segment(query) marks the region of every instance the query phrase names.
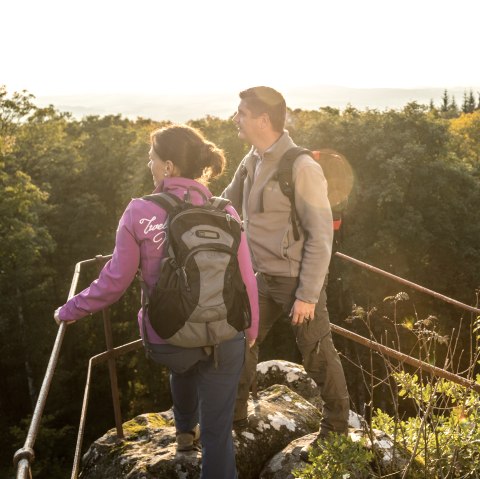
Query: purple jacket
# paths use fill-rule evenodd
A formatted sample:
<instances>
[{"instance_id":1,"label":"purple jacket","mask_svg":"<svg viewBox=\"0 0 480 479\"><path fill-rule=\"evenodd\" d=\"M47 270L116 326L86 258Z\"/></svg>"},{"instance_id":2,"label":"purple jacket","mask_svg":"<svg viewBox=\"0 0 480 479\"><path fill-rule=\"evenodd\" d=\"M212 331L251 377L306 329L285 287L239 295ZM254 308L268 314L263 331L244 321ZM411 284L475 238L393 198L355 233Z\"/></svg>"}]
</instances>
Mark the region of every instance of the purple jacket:
<instances>
[{"instance_id":1,"label":"purple jacket","mask_svg":"<svg viewBox=\"0 0 480 479\"><path fill-rule=\"evenodd\" d=\"M156 203L139 198L131 200L120 220L116 235L116 243L112 258L106 263L99 276L90 286L70 299L59 311L60 320L77 320L89 314L97 312L118 301L133 281L140 265L143 278L150 292L157 280L161 261L167 254L165 245L167 212ZM246 286L252 312L252 325L246 332L248 340L256 339L258 331L258 291L245 235L243 232L238 254L239 266L243 280ZM192 186L203 192L208 198L212 195L207 188L196 181L180 177L164 178L154 192L168 192L182 198L187 187ZM147 322L148 342L161 345L166 342L155 333L149 322ZM203 197L194 189L190 189L193 204L203 204ZM142 316L140 308L138 315L139 328L142 335ZM238 219L238 213L229 205L226 209Z\"/></svg>"}]
</instances>

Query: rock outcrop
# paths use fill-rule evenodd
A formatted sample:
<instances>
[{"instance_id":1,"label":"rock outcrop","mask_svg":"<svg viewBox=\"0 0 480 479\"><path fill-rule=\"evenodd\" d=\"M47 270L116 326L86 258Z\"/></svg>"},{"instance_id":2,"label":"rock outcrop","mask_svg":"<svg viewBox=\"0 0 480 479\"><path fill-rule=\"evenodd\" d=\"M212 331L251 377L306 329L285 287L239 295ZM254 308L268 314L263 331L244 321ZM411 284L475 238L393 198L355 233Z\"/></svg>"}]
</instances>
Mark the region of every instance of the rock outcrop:
<instances>
[{"instance_id":1,"label":"rock outcrop","mask_svg":"<svg viewBox=\"0 0 480 479\"><path fill-rule=\"evenodd\" d=\"M257 374L258 396L249 401L248 427L240 431L234 431L234 440L237 453L237 466L240 479L293 479L292 470L303 466L299 456L301 447L314 439L322 417L319 410L317 386L306 374L302 366L284 361L267 361L258 365ZM176 453L175 430L171 411L160 413L142 414L124 424L125 439L119 441L114 428L92 444L83 458L80 479L126 478L131 479L193 479L199 477L201 465L201 451ZM367 441L367 447L375 449L383 471L395 471L407 460L396 451L395 456L391 454L392 443L388 436L376 430ZM359 416L351 411L349 423L351 439L358 440L366 431ZM392 455L397 459L392 464Z\"/></svg>"},{"instance_id":2,"label":"rock outcrop","mask_svg":"<svg viewBox=\"0 0 480 479\"><path fill-rule=\"evenodd\" d=\"M118 441L115 429L108 431L104 436L93 443L84 457L81 478L86 479L124 478L139 479L195 478L199 476L202 455L197 451L182 453L176 453L174 425L169 413L159 414L152 413L138 416L124 424L125 440ZM318 430L321 415L317 409L307 401L284 385L274 385L260 392L258 399L252 401L251 406L255 413L250 415L248 427L239 432L234 432L234 438L237 454L237 465L240 477L247 479L256 479L268 460L295 439Z\"/></svg>"}]
</instances>

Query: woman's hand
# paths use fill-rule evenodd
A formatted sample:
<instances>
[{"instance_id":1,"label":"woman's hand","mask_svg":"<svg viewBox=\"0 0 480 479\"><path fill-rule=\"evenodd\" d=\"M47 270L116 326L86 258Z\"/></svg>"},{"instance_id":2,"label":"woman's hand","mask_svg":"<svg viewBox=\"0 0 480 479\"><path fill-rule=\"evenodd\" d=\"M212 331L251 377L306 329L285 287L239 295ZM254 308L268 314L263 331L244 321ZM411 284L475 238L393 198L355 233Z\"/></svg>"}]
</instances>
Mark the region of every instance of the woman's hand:
<instances>
[{"instance_id":1,"label":"woman's hand","mask_svg":"<svg viewBox=\"0 0 480 479\"><path fill-rule=\"evenodd\" d=\"M60 326L62 323L66 323L68 325L72 324L76 322L76 320L66 321L64 321L60 320L59 316L59 312L61 308L62 307L60 307L56 309L54 313L54 319L56 323Z\"/></svg>"}]
</instances>

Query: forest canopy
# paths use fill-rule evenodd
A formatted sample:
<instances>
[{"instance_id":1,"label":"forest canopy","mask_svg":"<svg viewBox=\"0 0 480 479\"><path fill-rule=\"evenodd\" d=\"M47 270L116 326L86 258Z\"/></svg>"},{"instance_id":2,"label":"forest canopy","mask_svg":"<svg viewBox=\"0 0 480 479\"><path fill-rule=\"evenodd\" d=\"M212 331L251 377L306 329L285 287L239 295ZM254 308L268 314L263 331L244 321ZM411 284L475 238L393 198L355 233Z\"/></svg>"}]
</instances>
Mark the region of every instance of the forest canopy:
<instances>
[{"instance_id":1,"label":"forest canopy","mask_svg":"<svg viewBox=\"0 0 480 479\"><path fill-rule=\"evenodd\" d=\"M56 333L53 311L66 300L76 262L112 252L117 224L130 199L153 191L151 173L147 167L150 131L169 122L156 122L143 118L128 120L119 115L89 116L78 120L52 106L40 108L28 92L10 93L0 86L0 293L3 302L0 312L0 417L2 464L8 464L15 450L23 444L26 420L32 412ZM351 106L342 111L331 108L289 111L287 127L295 143L311 149L331 148L346 156L354 172L354 186L344 215L343 228L336 245L337 250L471 305L480 285L480 107L470 93L459 108L446 91L438 106L410 103L400 110L358 110ZM38 438L42 448L36 464L39 478L47 462L62 471L72 454L88 358L105 349L102 323L95 318L77 323L67 336L46 411L44 435ZM169 406L168 381L163 370L152 371L141 354L119 360L119 380L125 417ZM216 195L223 190L249 147L239 140L232 120L208 116L188 123L201 131L225 151L228 162L227 172L210 186ZM333 290L329 302L336 303L336 294L348 293L347 305L335 320L342 321L354 304L375 304L396 289L386 281L366 279L365 273L341 264L342 291ZM135 315L139 307L138 286L134 283L123 299L111 309L115 343L120 344L139 338ZM112 425L108 380L98 382L91 396L89 439L94 439ZM436 312L446 332L458 322L459 313L446 309ZM82 278L84 285L95 277L95 269L88 278ZM432 306L427 300L425 310Z\"/></svg>"}]
</instances>

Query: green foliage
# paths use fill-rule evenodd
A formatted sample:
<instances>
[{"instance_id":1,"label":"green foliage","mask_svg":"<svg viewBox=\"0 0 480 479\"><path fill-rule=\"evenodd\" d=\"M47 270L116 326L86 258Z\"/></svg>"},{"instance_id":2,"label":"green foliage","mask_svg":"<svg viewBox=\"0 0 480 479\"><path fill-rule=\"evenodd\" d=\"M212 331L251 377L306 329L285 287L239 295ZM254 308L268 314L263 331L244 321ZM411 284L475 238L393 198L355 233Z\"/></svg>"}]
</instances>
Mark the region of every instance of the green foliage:
<instances>
[{"instance_id":1,"label":"green foliage","mask_svg":"<svg viewBox=\"0 0 480 479\"><path fill-rule=\"evenodd\" d=\"M399 396L413 400L418 407L420 414L397 422L378 409L372 422L373 427L383 430L395 438L396 443L410 450L414 457L424 462L425 477L477 477L471 465L478 464L480 457L480 399L478 394L458 385L442 379L423 384L417 375L403 372L394 375L399 388Z\"/></svg>"},{"instance_id":2,"label":"green foliage","mask_svg":"<svg viewBox=\"0 0 480 479\"><path fill-rule=\"evenodd\" d=\"M477 470L471 466L477 463L480 453L480 397L476 391L443 378L438 378L419 368L413 371L411 367L393 360L384 354L379 358L369 353L359 359L371 404L376 405L371 425L375 429L385 431L392 439L394 447L390 455L405 456L408 462L398 465L398 477L417 477L434 478L477 477ZM384 305L391 307L393 319L388 318L384 307L371 307L368 311L359 306L355 306L350 318L351 324L363 323L370 338L383 343L389 338L394 338L394 348L416 357L427 363L435 364L440 360L440 365L448 371L457 366L463 356L468 356L467 368L461 374L471 380L480 354L480 348L477 334L480 318L471 318L471 327L462 329L471 331L473 342L464 350L456 352L459 342L460 332L446 336L438 333L441 321L431 314L421 320L416 312L412 315L408 310L409 295L401 292L384 299ZM379 408L381 394L390 396L391 400L389 406ZM368 360L370 354L370 365L367 369Z\"/></svg>"},{"instance_id":3,"label":"green foliage","mask_svg":"<svg viewBox=\"0 0 480 479\"><path fill-rule=\"evenodd\" d=\"M96 116L76 120L52 107L40 108L34 105L34 97L26 92L7 94L6 87L0 87L0 292L2 299L0 322L0 428L21 436L20 430L10 429L31 413L57 330L52 318L53 309L66 300L75 262L112 251L117 223L130 198L150 192L153 187L147 164L150 132L164 124L145 119L127 120L118 115ZM460 115L454 102L445 91L443 107L409 104L399 111L385 111L325 108L315 111L290 110L287 128L296 142L313 149L332 148L345 155L355 172L355 185L344 217L341 251L463 301L471 302L471 291L478 287L478 265L480 261L480 145L478 109ZM376 337L388 337L390 346L399 347L430 362L442 365L447 348L444 342L454 326L459 331L458 350L467 350L478 329L457 328L458 317L449 310L435 311L435 319L421 311L430 311L430 301L419 304L415 314L404 314L407 301L397 295L377 308L357 306L351 325L362 333L367 323ZM467 436L457 408L463 406L469 419L477 407L471 400L445 391L443 382L427 387L425 376L402 376L394 366L381 364L384 358L369 358L348 347L352 362L373 365L375 374L384 375L387 368L398 381L398 395L385 393L386 381L368 399L383 406L399 400L413 417L408 420L395 415L389 430L401 432L428 427L414 418L429 405L436 414L438 405L430 397L442 397L448 403L450 422L436 422L447 434L458 430L457 459L474 458L477 435ZM68 330L45 413L56 415L49 432L78 423L87 359L105 349L100 313ZM117 366L124 415L130 417L152 410L169 408L168 376L164 368L153 368L140 353L122 358ZM391 294L391 284L344 265L334 279L342 278L341 288L329 296L329 308L338 303L340 321L351 312L352 303L370 305ZM189 122L225 151L228 162L226 174L211 184L214 194L222 192L249 146L240 141L233 122L209 116ZM107 370L99 367L93 387L86 443L113 425ZM111 310L115 345L137 339L138 288L134 285ZM266 360L280 343L294 357L291 330L284 328L270 345L266 342L261 354ZM13 454L11 433L0 436L1 463L8 463ZM97 275L94 267L82 273L80 288L85 286ZM355 377L352 400L362 402L363 387ZM383 319L384 309L393 306L395 311L393 320ZM56 473L42 469L38 477L55 477ZM462 357L462 364L472 372L468 358ZM470 441L465 452L459 444L462 440ZM45 447L41 436L36 450ZM55 465L52 450L46 454Z\"/></svg>"},{"instance_id":4,"label":"green foliage","mask_svg":"<svg viewBox=\"0 0 480 479\"><path fill-rule=\"evenodd\" d=\"M70 458L72 454L71 446L74 441L76 434L75 428L69 425L64 425L60 424L54 415L47 415L42 417L37 443L35 450L36 454L32 469L32 477L66 477L70 475L71 469ZM14 443L15 451L23 447L24 439L27 433L31 419L30 416L21 420L20 424L10 428L10 433Z\"/></svg>"},{"instance_id":5,"label":"green foliage","mask_svg":"<svg viewBox=\"0 0 480 479\"><path fill-rule=\"evenodd\" d=\"M293 471L294 477L298 479L343 479L352 478L361 479L374 477L370 465L373 459L373 453L366 448L366 443L363 439L357 442L353 442L349 437L341 435L332 435L319 443L319 448L313 448L309 456L311 462L304 467Z\"/></svg>"},{"instance_id":6,"label":"green foliage","mask_svg":"<svg viewBox=\"0 0 480 479\"><path fill-rule=\"evenodd\" d=\"M480 432L478 428L480 398L476 392L444 379L433 378L420 370L412 373L405 370L401 364L395 364L384 355L383 360L390 372L389 380L394 380L394 384L390 384L390 394L396 407L393 417L377 407L371 426L386 432L393 438L396 450L408 452L410 459L402 472L402 477L411 477L413 463L422 464L423 477L476 477L471 465L479 456ZM434 363L438 354L437 347L447 344L448 355L444 359L444 367L458 362L453 357L457 338L440 336L436 331L438 324L437 318L430 315L422 320L413 315L395 321L396 328L408 327L403 329L416 338L419 350L418 357L424 361ZM384 299L393 306L394 315L398 314L398 302L409 299L403 292ZM372 316L366 316L362 309L357 307L355 318L364 321L372 327ZM408 402L414 413L400 415L400 408ZM472 361L480 354L477 340L471 353ZM396 349L401 349L402 328L396 333L397 345ZM372 392L382 384L382 378L376 378L372 383ZM472 323L472 331L477 330L478 319ZM467 374L472 376L472 363Z\"/></svg>"}]
</instances>

